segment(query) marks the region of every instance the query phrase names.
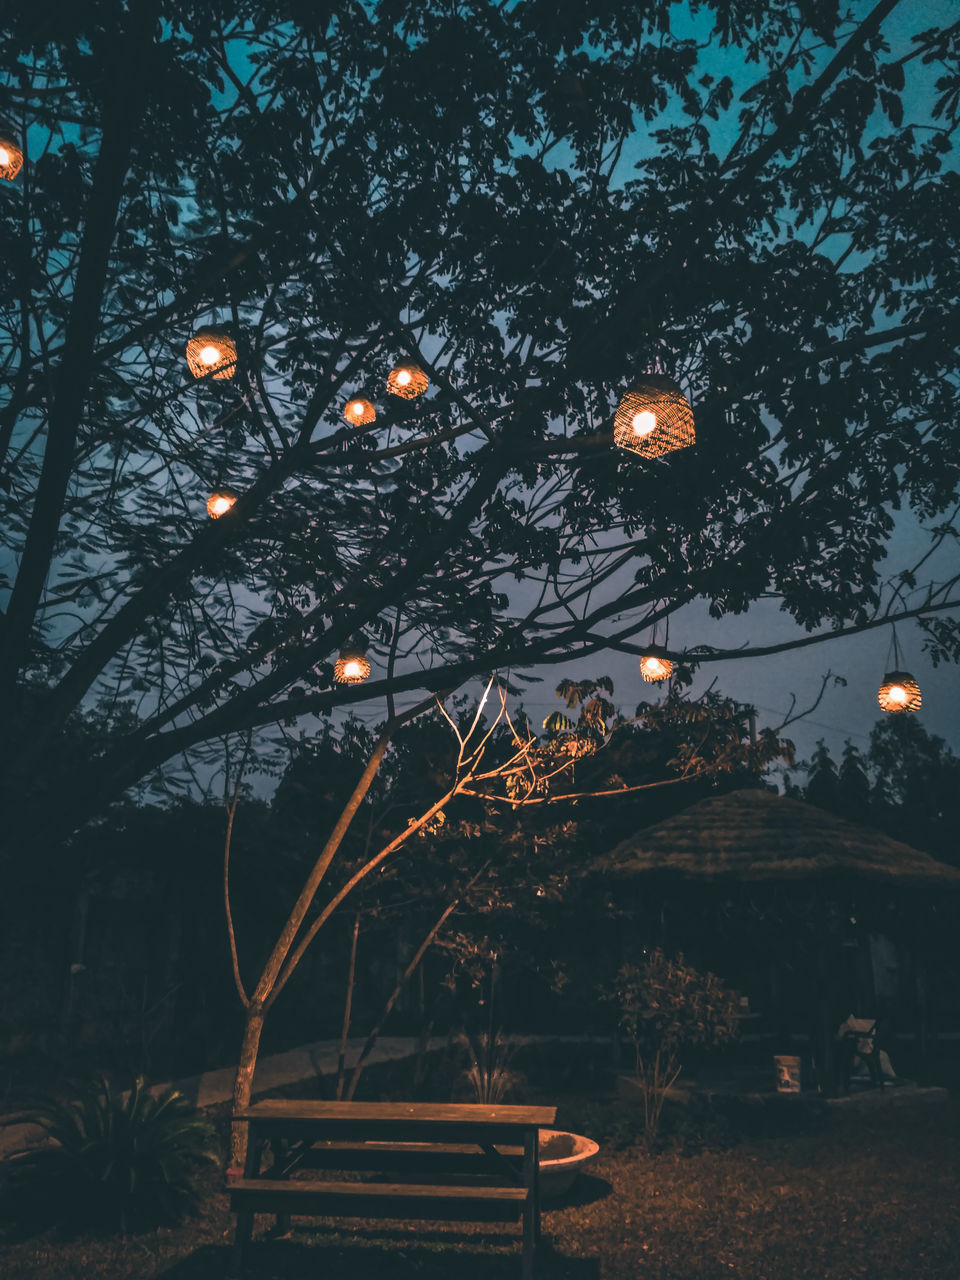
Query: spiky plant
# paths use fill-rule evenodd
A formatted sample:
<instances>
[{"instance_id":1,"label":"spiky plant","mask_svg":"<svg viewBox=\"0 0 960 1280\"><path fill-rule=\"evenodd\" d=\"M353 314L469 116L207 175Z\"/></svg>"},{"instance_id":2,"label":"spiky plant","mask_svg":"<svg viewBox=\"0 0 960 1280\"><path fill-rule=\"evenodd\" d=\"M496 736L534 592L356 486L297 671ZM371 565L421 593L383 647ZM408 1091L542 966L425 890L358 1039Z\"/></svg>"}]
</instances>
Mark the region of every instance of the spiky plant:
<instances>
[{"instance_id":1,"label":"spiky plant","mask_svg":"<svg viewBox=\"0 0 960 1280\"><path fill-rule=\"evenodd\" d=\"M155 1098L140 1076L125 1097L102 1076L97 1076L68 1100L46 1100L31 1112L52 1140L34 1161L33 1177L57 1196L61 1217L93 1226L120 1231L180 1219L197 1201L197 1177L203 1165L216 1162L213 1127L184 1096L174 1090Z\"/></svg>"},{"instance_id":2,"label":"spiky plant","mask_svg":"<svg viewBox=\"0 0 960 1280\"><path fill-rule=\"evenodd\" d=\"M523 1078L521 1073L511 1070L510 1065L516 1050L499 1031L493 1034L483 1033L474 1040L464 1031L459 1034L458 1043L465 1056L465 1067L458 1079L476 1103L494 1105L504 1100Z\"/></svg>"}]
</instances>

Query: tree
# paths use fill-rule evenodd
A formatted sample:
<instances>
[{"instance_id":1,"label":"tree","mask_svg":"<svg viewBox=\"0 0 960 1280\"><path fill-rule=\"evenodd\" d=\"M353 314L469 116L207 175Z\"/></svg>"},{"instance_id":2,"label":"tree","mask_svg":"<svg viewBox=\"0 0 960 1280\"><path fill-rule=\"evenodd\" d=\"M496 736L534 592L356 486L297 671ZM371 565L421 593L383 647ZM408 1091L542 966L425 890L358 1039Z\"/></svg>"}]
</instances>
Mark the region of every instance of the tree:
<instances>
[{"instance_id":1,"label":"tree","mask_svg":"<svg viewBox=\"0 0 960 1280\"><path fill-rule=\"evenodd\" d=\"M744 709L713 698L699 708L675 698L651 715L664 727L674 718L688 731L675 733L676 757L668 762L669 774L631 784L618 775L586 788L574 776L579 760L593 763L605 756L615 728L625 727L612 702L613 682L605 677L576 683L564 680L556 691L579 716L576 722L562 715L547 717L548 736L540 742L526 722L516 725L509 715L506 692L491 679L478 705L455 708L456 718L439 702L433 722L414 724L420 707L407 714L405 725L387 724L305 875L303 886L252 982L244 982L230 896L231 844L245 759L241 761L228 812L223 874L227 926L234 983L244 1014L244 1029L234 1089L235 1114L248 1107L265 1019L322 929L339 907L372 883L374 872L390 871L414 841L427 840L417 848L415 874L405 877L411 918L422 915L426 900L429 924L354 1069L346 1096L352 1096L366 1053L407 982L460 903L476 907L472 898L487 899L478 914L494 921L506 911L519 916L518 897L532 890L530 866L518 867L531 843L536 855L538 835L524 830L516 812L616 794L618 798L668 785L763 765L789 747L767 733L759 743L741 744ZM451 945L467 966L496 969L502 946L485 936L478 949L476 938L462 937ZM230 1167L242 1168L246 1140L246 1125L234 1125ZM365 839L353 838L354 856L345 855L354 821L365 805L369 810ZM533 877L542 881L568 878L541 856ZM442 909L437 916L435 892L424 892L424 881L441 883ZM380 767L392 751L393 796ZM374 783L379 783L381 812L369 811ZM491 819L490 810L513 810L513 821ZM434 730L444 721L448 732L438 741ZM473 803L474 815L463 815L464 801ZM342 761L337 761L340 777L350 776ZM351 981L356 957L351 949Z\"/></svg>"},{"instance_id":2,"label":"tree","mask_svg":"<svg viewBox=\"0 0 960 1280\"><path fill-rule=\"evenodd\" d=\"M928 732L920 722L908 716L888 716L876 724L871 732L868 756L873 777L871 813L874 823L905 842L956 865L957 859L956 833L960 817L960 761L943 739Z\"/></svg>"},{"instance_id":3,"label":"tree","mask_svg":"<svg viewBox=\"0 0 960 1280\"><path fill-rule=\"evenodd\" d=\"M811 761L800 765L808 777L804 787L787 784L787 793L853 821L875 827L908 844L952 863L956 858L956 831L960 813L960 762L942 738L929 733L920 721L909 715L887 715L878 720L871 731L869 748L865 757L847 741L839 770L822 739Z\"/></svg>"},{"instance_id":4,"label":"tree","mask_svg":"<svg viewBox=\"0 0 960 1280\"><path fill-rule=\"evenodd\" d=\"M0 512L8 569L0 635L5 861L38 857L134 783L222 738L375 700L387 701L449 689L492 670L562 663L609 647L639 653L643 633L698 597L719 617L773 597L810 633L779 648L915 616L937 657L956 657L955 578L924 585L915 566L880 569L897 506L913 509L937 546L950 541L960 453L955 408L957 333L942 317L958 281L957 177L948 160L958 112L958 27L930 28L892 49L888 31L897 0L881 0L859 21L818 0L606 6L300 3L81 0L53 24L24 0L12 0L0 41L0 115L24 144L25 168L0 194L2 398L0 402ZM698 443L652 466L611 446L610 421L619 390L651 367L678 376L695 403ZM184 369L184 341L210 320L231 325L238 352L233 378L193 380ZM359 687L331 684L331 659L358 633L368 643L376 677ZM416 360L432 387L415 401L377 394L395 361ZM71 725L96 703L113 732L92 752L71 751ZM362 391L379 402L375 422L342 426L344 400ZM205 517L206 494L227 483L240 497L219 520ZM689 637L684 667L761 650L709 651Z\"/></svg>"},{"instance_id":5,"label":"tree","mask_svg":"<svg viewBox=\"0 0 960 1280\"><path fill-rule=\"evenodd\" d=\"M811 762L807 766L807 783L803 791L803 798L818 807L834 812L839 811L839 771L823 739L819 739Z\"/></svg>"}]
</instances>

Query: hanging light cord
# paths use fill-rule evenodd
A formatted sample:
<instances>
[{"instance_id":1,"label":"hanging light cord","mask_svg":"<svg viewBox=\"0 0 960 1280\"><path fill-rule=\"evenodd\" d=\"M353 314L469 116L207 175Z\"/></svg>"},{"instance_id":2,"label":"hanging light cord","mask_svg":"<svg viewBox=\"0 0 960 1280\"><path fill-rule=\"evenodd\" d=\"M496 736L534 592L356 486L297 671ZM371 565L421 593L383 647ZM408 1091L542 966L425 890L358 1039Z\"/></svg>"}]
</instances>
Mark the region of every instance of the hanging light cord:
<instances>
[{"instance_id":1,"label":"hanging light cord","mask_svg":"<svg viewBox=\"0 0 960 1280\"><path fill-rule=\"evenodd\" d=\"M902 657L897 636L895 624L891 624L891 639L887 657L887 669L899 671L902 666ZM893 661L891 666L891 657Z\"/></svg>"}]
</instances>

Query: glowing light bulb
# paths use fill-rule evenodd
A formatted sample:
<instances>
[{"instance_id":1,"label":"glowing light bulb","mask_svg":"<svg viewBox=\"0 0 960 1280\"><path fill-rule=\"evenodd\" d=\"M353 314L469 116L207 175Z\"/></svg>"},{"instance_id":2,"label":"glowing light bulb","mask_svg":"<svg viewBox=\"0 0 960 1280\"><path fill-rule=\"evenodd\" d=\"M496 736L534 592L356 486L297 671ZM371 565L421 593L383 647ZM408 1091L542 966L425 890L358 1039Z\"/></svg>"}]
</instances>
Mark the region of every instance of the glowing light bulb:
<instances>
[{"instance_id":1,"label":"glowing light bulb","mask_svg":"<svg viewBox=\"0 0 960 1280\"><path fill-rule=\"evenodd\" d=\"M663 665L660 659L653 657L649 657L644 660L643 665L646 672L651 676L658 677L665 674Z\"/></svg>"},{"instance_id":2,"label":"glowing light bulb","mask_svg":"<svg viewBox=\"0 0 960 1280\"><path fill-rule=\"evenodd\" d=\"M212 345L208 345L203 348L200 353L200 359L202 363L208 366L214 366L220 361L221 355L219 348Z\"/></svg>"},{"instance_id":3,"label":"glowing light bulb","mask_svg":"<svg viewBox=\"0 0 960 1280\"><path fill-rule=\"evenodd\" d=\"M632 422L633 431L636 436L641 437L648 435L656 428L656 417L655 413L649 410L642 410L634 415Z\"/></svg>"},{"instance_id":4,"label":"glowing light bulb","mask_svg":"<svg viewBox=\"0 0 960 1280\"><path fill-rule=\"evenodd\" d=\"M398 372L396 381L398 385L405 386L411 382L412 374L407 370L405 369Z\"/></svg>"},{"instance_id":5,"label":"glowing light bulb","mask_svg":"<svg viewBox=\"0 0 960 1280\"><path fill-rule=\"evenodd\" d=\"M0 146L0 165L5 166L9 163L11 158L10 153L5 147Z\"/></svg>"},{"instance_id":6,"label":"glowing light bulb","mask_svg":"<svg viewBox=\"0 0 960 1280\"><path fill-rule=\"evenodd\" d=\"M907 692L901 685L894 685L889 689L887 694L889 701L898 704L902 704L906 703L908 696Z\"/></svg>"},{"instance_id":7,"label":"glowing light bulb","mask_svg":"<svg viewBox=\"0 0 960 1280\"><path fill-rule=\"evenodd\" d=\"M360 664L357 660L352 659L347 661L344 667L344 677L348 679L359 679L362 675L362 670Z\"/></svg>"},{"instance_id":8,"label":"glowing light bulb","mask_svg":"<svg viewBox=\"0 0 960 1280\"><path fill-rule=\"evenodd\" d=\"M362 402L358 401L354 401L350 406L352 414L356 417L360 417L363 415L364 409Z\"/></svg>"},{"instance_id":9,"label":"glowing light bulb","mask_svg":"<svg viewBox=\"0 0 960 1280\"><path fill-rule=\"evenodd\" d=\"M228 491L215 491L207 500L206 508L209 516L214 519L218 519L229 511L237 500L236 495Z\"/></svg>"}]
</instances>

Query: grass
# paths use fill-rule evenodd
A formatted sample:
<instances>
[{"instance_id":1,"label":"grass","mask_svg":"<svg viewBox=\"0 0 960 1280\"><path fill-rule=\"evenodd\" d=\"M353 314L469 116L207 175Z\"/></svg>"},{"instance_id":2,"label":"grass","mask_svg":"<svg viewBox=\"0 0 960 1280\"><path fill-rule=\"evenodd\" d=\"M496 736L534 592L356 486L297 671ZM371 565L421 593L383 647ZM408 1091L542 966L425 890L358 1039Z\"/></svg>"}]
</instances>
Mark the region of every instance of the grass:
<instances>
[{"instance_id":1,"label":"grass","mask_svg":"<svg viewBox=\"0 0 960 1280\"><path fill-rule=\"evenodd\" d=\"M960 1179L960 1101L883 1107L871 1112L834 1112L805 1130L778 1136L757 1136L685 1155L679 1141L657 1155L631 1144L622 1101L570 1097L561 1100L561 1124L606 1139L601 1155L564 1204L545 1210L541 1280L719 1280L720 1276L759 1280L955 1280L960 1274L960 1224L956 1211ZM261 1280L305 1280L322 1274L326 1280L441 1280L492 1280L519 1276L519 1244L515 1228L374 1224L301 1223L287 1241L263 1241L253 1249L251 1274ZM117 1240L62 1236L50 1228L28 1235L9 1226L0 1240L0 1274L8 1280L219 1280L227 1275L232 1222L217 1175L209 1180L201 1214L181 1226Z\"/></svg>"}]
</instances>

